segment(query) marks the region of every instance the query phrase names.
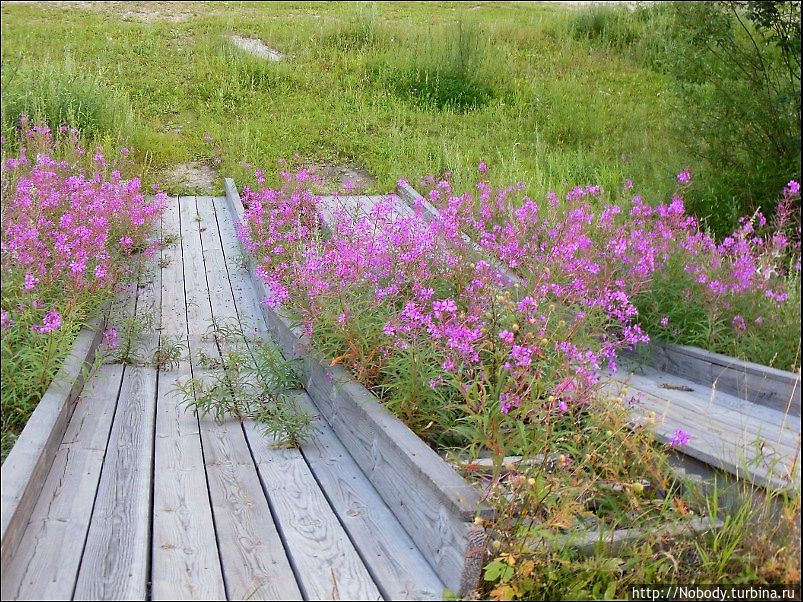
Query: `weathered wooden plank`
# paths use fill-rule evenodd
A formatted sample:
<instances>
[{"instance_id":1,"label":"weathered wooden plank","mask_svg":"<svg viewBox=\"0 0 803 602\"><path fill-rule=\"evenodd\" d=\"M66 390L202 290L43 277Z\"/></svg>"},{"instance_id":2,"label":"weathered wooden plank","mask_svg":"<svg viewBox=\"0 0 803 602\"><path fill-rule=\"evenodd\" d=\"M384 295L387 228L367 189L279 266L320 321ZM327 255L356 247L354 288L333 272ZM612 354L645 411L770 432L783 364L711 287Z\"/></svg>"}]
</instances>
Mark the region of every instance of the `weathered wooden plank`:
<instances>
[{"instance_id":1,"label":"weathered wooden plank","mask_svg":"<svg viewBox=\"0 0 803 602\"><path fill-rule=\"evenodd\" d=\"M394 600L442 600L445 587L416 547L414 543L363 473L325 420L317 420L317 431L302 447L302 453L318 482L326 493L332 507L362 555L384 598ZM297 399L300 407L311 414L319 414L307 393L299 393Z\"/></svg>"},{"instance_id":2,"label":"weathered wooden plank","mask_svg":"<svg viewBox=\"0 0 803 602\"><path fill-rule=\"evenodd\" d=\"M197 212L195 197L180 197L179 202L181 219L180 232L181 232L184 270L184 285L186 293L186 304L187 322L189 326L189 342L194 359L201 352L208 354L216 349L213 343L206 339L208 329L212 322L212 315L208 297L205 269L199 236L200 218Z\"/></svg>"},{"instance_id":3,"label":"weathered wooden plank","mask_svg":"<svg viewBox=\"0 0 803 602\"><path fill-rule=\"evenodd\" d=\"M659 374L644 374L620 375L615 378L636 391L649 393L659 399L663 399L674 408L684 409L695 414L701 425L709 426L712 420L720 427L727 431L766 439L792 447L800 435L799 423L770 408L752 403L688 381L658 373ZM664 383L674 387L681 386L694 390L690 391L661 387Z\"/></svg>"},{"instance_id":4,"label":"weathered wooden plank","mask_svg":"<svg viewBox=\"0 0 803 602\"><path fill-rule=\"evenodd\" d=\"M178 366L160 370L157 394L154 483L154 505L152 545L151 600L212 600L227 599L218 552L197 417L187 411L175 389L178 382L191 377L191 367L187 356L181 358ZM167 339L187 338L188 332L185 302L182 248L180 244L163 250L162 259L161 337L163 342ZM163 231L180 234L181 228L178 199L171 199L162 217Z\"/></svg>"},{"instance_id":5,"label":"weathered wooden plank","mask_svg":"<svg viewBox=\"0 0 803 602\"><path fill-rule=\"evenodd\" d=\"M19 545L9 562L3 566L2 599L70 600L74 589L98 483L123 371L121 366L102 366L84 388L68 428Z\"/></svg>"},{"instance_id":6,"label":"weathered wooden plank","mask_svg":"<svg viewBox=\"0 0 803 602\"><path fill-rule=\"evenodd\" d=\"M90 322L79 334L61 368L35 409L0 470L3 485L0 506L0 561L4 567L16 550L54 460L77 399L84 385L83 369L92 363L97 347L100 343L105 325L105 317L100 317Z\"/></svg>"},{"instance_id":7,"label":"weathered wooden plank","mask_svg":"<svg viewBox=\"0 0 803 602\"><path fill-rule=\"evenodd\" d=\"M152 558L152 600L226 600L226 595L204 465L204 458L198 433L179 434L179 423L167 420L167 412L160 412L156 442L156 467L154 481L154 504ZM165 391L160 377L159 404L164 403Z\"/></svg>"},{"instance_id":8,"label":"weathered wooden plank","mask_svg":"<svg viewBox=\"0 0 803 602\"><path fill-rule=\"evenodd\" d=\"M799 417L801 412L800 375L741 360L694 347L670 344L652 343L649 348L654 364L662 370L708 386L715 384L717 389L767 407Z\"/></svg>"},{"instance_id":9,"label":"weathered wooden plank","mask_svg":"<svg viewBox=\"0 0 803 602\"><path fill-rule=\"evenodd\" d=\"M293 561L305 599L320 600L381 600L381 595L361 559L328 503L299 450L276 446L271 438L265 436L253 421L246 421L245 428L264 489L269 493L275 519L280 528L287 551Z\"/></svg>"},{"instance_id":10,"label":"weathered wooden plank","mask_svg":"<svg viewBox=\"0 0 803 602\"><path fill-rule=\"evenodd\" d=\"M211 420L201 419L201 426L210 490L218 536L218 544L230 599L302 600L302 596L273 520L270 509L258 479L255 468L244 438L241 424L236 420L228 420L220 424L209 424Z\"/></svg>"},{"instance_id":11,"label":"weathered wooden plank","mask_svg":"<svg viewBox=\"0 0 803 602\"><path fill-rule=\"evenodd\" d=\"M675 429L680 428L690 434L691 440L688 445L678 448L679 452L751 481L761 486L782 487L790 485L787 477L799 480L799 463L796 468L798 475L788 474L788 466L795 461L797 454L790 454L788 449L766 440L761 444L757 444L757 438L749 434L739 435L736 431L724 426L716 420L701 420L699 409L686 407L645 391L640 391L640 401L634 409L636 414L645 417L653 411L657 421L651 426L658 440L666 442L671 438ZM603 387L607 390L613 390L622 384L611 381ZM628 386L629 391L634 391L634 387ZM780 454L779 449L787 450Z\"/></svg>"},{"instance_id":12,"label":"weathered wooden plank","mask_svg":"<svg viewBox=\"0 0 803 602\"><path fill-rule=\"evenodd\" d=\"M151 478L156 387L156 370L149 367L125 366L117 411L111 433L96 500L74 596L75 600L118 599L145 599L149 573L148 558L150 542Z\"/></svg>"},{"instance_id":13,"label":"weathered wooden plank","mask_svg":"<svg viewBox=\"0 0 803 602\"><path fill-rule=\"evenodd\" d=\"M724 524L723 520L706 517L700 517L688 521L651 527L609 530L602 529L564 535L555 542L555 547L569 546L588 556L592 555L600 547L609 553L615 553L623 548L640 540L653 539L651 540L690 537L698 537L702 534L710 531L720 529Z\"/></svg>"},{"instance_id":14,"label":"weathered wooden plank","mask_svg":"<svg viewBox=\"0 0 803 602\"><path fill-rule=\"evenodd\" d=\"M218 546L229 599L276 599L301 600L302 596L275 525L240 423L234 419L217 424L210 418L201 418L200 425L210 496L218 537ZM223 288L218 281L207 286L202 240L215 235L217 228L204 205L194 207L201 222L185 222L185 217L190 215L181 204L185 278L191 346L213 319L229 321L236 318L233 302L226 302ZM194 376L202 378L212 376L211 371L194 369ZM210 341L203 343L209 355L216 351ZM224 278L225 274L219 270L208 275L214 279ZM192 272L200 274L191 285L189 276ZM190 303L197 308L193 318L189 311ZM200 231L203 223L207 230ZM210 288L216 292L210 295Z\"/></svg>"}]
</instances>

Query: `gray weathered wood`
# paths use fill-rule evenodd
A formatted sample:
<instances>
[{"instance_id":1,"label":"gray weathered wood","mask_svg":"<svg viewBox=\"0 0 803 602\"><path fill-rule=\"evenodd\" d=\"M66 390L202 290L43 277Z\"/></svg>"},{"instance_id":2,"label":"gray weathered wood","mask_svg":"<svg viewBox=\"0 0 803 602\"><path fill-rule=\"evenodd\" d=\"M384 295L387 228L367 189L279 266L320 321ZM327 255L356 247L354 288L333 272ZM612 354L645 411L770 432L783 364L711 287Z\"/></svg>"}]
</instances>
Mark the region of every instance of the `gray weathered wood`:
<instances>
[{"instance_id":1,"label":"gray weathered wood","mask_svg":"<svg viewBox=\"0 0 803 602\"><path fill-rule=\"evenodd\" d=\"M265 489L269 493L273 512L282 534L287 551L292 559L305 597L314 600L381 600L381 595L357 552L327 501L299 450L276 446L271 438L264 435L253 421L247 421L245 425L251 449Z\"/></svg>"},{"instance_id":2,"label":"gray weathered wood","mask_svg":"<svg viewBox=\"0 0 803 602\"><path fill-rule=\"evenodd\" d=\"M48 475L16 552L3 567L2 599L71 600L77 576L83 548L92 515L92 509L123 371L121 366L112 366L101 366L83 390L52 467Z\"/></svg>"},{"instance_id":3,"label":"gray weathered wood","mask_svg":"<svg viewBox=\"0 0 803 602\"><path fill-rule=\"evenodd\" d=\"M187 411L175 389L178 382L188 379L192 374L186 348L178 366L160 369L158 381L155 449L151 600L216 600L227 599L218 553L197 417ZM162 255L165 265L162 271L161 328L161 342L178 338L186 339L188 335L181 242L175 246L164 249ZM162 218L163 231L181 235L178 199L170 199Z\"/></svg>"},{"instance_id":4,"label":"gray weathered wood","mask_svg":"<svg viewBox=\"0 0 803 602\"><path fill-rule=\"evenodd\" d=\"M310 349L309 344L283 315L269 309L263 304L261 308L270 333L288 358L302 358L304 363L305 387L323 415L446 586L457 592L464 566L470 520L478 512L483 512L478 491L469 485L441 458L403 424L378 403L376 399L339 366L330 367L325 359ZM240 220L243 213L233 186L229 185L227 199L232 213ZM255 277L255 286L263 298L266 292L261 281Z\"/></svg>"},{"instance_id":5,"label":"gray weathered wood","mask_svg":"<svg viewBox=\"0 0 803 602\"><path fill-rule=\"evenodd\" d=\"M709 531L720 529L725 523L720 519L714 519L707 517L702 517L679 523L650 527L610 530L600 529L564 535L554 543L557 547L569 546L586 555L592 556L600 546L609 553L615 553L623 548L640 540L655 540L659 538L676 538L689 537L693 538Z\"/></svg>"},{"instance_id":6,"label":"gray weathered wood","mask_svg":"<svg viewBox=\"0 0 803 602\"><path fill-rule=\"evenodd\" d=\"M240 423L234 419L218 424L211 418L201 418L200 426L213 514L218 535L218 546L229 599L277 599L300 600L302 596L275 525ZM181 198L181 210L185 279L191 347L195 341L204 346L208 354L216 353L213 343L201 339L213 317L221 322L236 319L233 302L227 302L223 287L216 282L210 282L213 295L207 286L202 241L214 235L217 230L211 199L207 208L201 198L193 213L199 215L200 223L190 216L190 203ZM211 371L194 371L195 377L211 377ZM219 270L209 278L222 278L226 275ZM195 308L191 317L189 309L191 305Z\"/></svg>"},{"instance_id":7,"label":"gray weathered wood","mask_svg":"<svg viewBox=\"0 0 803 602\"><path fill-rule=\"evenodd\" d=\"M439 600L444 596L444 586L380 496L367 480L361 470L325 420L317 420L317 432L302 445L302 452L317 481L326 492L333 509L361 553L384 597L395 600ZM301 408L313 415L319 413L307 393L298 393L297 400Z\"/></svg>"},{"instance_id":8,"label":"gray weathered wood","mask_svg":"<svg viewBox=\"0 0 803 602\"><path fill-rule=\"evenodd\" d=\"M652 343L650 349L655 365L664 371L683 376L688 379L709 386L715 384L717 389L767 407L799 417L801 413L800 375L741 360L694 347L670 344Z\"/></svg>"},{"instance_id":9,"label":"gray weathered wood","mask_svg":"<svg viewBox=\"0 0 803 602\"><path fill-rule=\"evenodd\" d=\"M126 366L114 421L103 467L98 492L74 595L75 600L120 599L145 599L148 579L148 557L150 545L150 522L154 416L156 389L156 370L150 367Z\"/></svg>"},{"instance_id":10,"label":"gray weathered wood","mask_svg":"<svg viewBox=\"0 0 803 602\"><path fill-rule=\"evenodd\" d=\"M3 485L0 510L0 561L4 566L15 552L54 460L76 402L84 384L83 371L92 363L105 326L105 317L93 319L79 334L56 376L35 409L0 470Z\"/></svg>"},{"instance_id":11,"label":"gray weathered wood","mask_svg":"<svg viewBox=\"0 0 803 602\"><path fill-rule=\"evenodd\" d=\"M715 421L719 427L737 434L754 437L759 437L793 448L801 434L799 422L780 412L692 382L651 368L646 368L644 373L623 374L620 370L612 379L632 387L634 391L643 391L665 400L668 407L675 407L695 414L702 425L708 426L711 421Z\"/></svg>"},{"instance_id":12,"label":"gray weathered wood","mask_svg":"<svg viewBox=\"0 0 803 602\"><path fill-rule=\"evenodd\" d=\"M706 419L698 407L689 407L667 398L662 389L659 396L631 385L627 387L630 392L638 391L640 400L634 410L636 414L645 417L652 411L656 420L651 426L658 441L668 442L676 428L681 428L691 436L691 441L677 451L765 487L784 487L799 478L799 463L796 468L797 475L788 473L789 462L795 463L799 450L799 439L797 445L798 452L791 453L786 446L780 446L766 438L760 446L755 443L760 437L721 423L713 418ZM609 381L604 388L615 393L621 383Z\"/></svg>"}]
</instances>

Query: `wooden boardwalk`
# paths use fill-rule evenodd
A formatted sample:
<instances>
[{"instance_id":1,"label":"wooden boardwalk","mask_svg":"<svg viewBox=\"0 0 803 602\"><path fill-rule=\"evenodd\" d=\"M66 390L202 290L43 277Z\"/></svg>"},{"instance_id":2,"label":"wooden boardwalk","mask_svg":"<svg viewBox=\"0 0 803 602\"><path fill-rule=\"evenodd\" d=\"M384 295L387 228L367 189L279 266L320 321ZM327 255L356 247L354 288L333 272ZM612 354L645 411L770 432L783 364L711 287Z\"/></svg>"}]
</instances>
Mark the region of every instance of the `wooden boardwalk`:
<instances>
[{"instance_id":1,"label":"wooden boardwalk","mask_svg":"<svg viewBox=\"0 0 803 602\"><path fill-rule=\"evenodd\" d=\"M175 389L178 380L210 377L214 364L197 362L201 354L223 360L216 343L207 336L211 323L237 323L248 336L266 337L266 329L249 274L241 264L232 218L223 197L184 197L171 199L162 220L162 233L180 239L150 262L125 310L132 319L148 326L136 363L103 365L86 384L19 546L3 570L2 599L123 600L317 600L442 599L443 584L324 419L316 421L318 432L300 449L279 448L251 423L232 419L220 423L188 413ZM188 344L178 365L157 369L149 362L160 343L179 339ZM300 404L315 416L318 410L304 392L297 393Z\"/></svg>"}]
</instances>

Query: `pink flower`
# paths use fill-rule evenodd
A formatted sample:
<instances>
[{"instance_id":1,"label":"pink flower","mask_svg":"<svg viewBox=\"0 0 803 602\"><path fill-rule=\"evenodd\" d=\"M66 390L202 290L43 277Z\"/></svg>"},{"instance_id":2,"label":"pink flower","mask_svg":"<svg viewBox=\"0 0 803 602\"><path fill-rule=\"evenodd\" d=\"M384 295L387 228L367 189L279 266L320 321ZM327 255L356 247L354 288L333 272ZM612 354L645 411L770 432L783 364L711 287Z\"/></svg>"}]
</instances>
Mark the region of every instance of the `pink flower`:
<instances>
[{"instance_id":1,"label":"pink flower","mask_svg":"<svg viewBox=\"0 0 803 602\"><path fill-rule=\"evenodd\" d=\"M689 434L682 429L678 428L673 433L670 439L669 438L668 444L673 447L685 446L690 442L691 438Z\"/></svg>"},{"instance_id":2,"label":"pink flower","mask_svg":"<svg viewBox=\"0 0 803 602\"><path fill-rule=\"evenodd\" d=\"M501 339L505 341L507 343L512 345L512 344L514 340L514 334L511 332L507 330L503 330L499 335Z\"/></svg>"},{"instance_id":3,"label":"pink flower","mask_svg":"<svg viewBox=\"0 0 803 602\"><path fill-rule=\"evenodd\" d=\"M118 331L114 328L110 328L105 330L103 334L104 342L104 346L108 349L116 349L118 346Z\"/></svg>"},{"instance_id":4,"label":"pink flower","mask_svg":"<svg viewBox=\"0 0 803 602\"><path fill-rule=\"evenodd\" d=\"M50 310L45 316L42 326L36 325L31 327L35 332L42 333L47 333L58 329L62 323L62 319L58 311L54 310Z\"/></svg>"},{"instance_id":5,"label":"pink flower","mask_svg":"<svg viewBox=\"0 0 803 602\"><path fill-rule=\"evenodd\" d=\"M691 180L691 172L686 169L677 174L677 178L678 182L685 185L689 184Z\"/></svg>"},{"instance_id":6,"label":"pink flower","mask_svg":"<svg viewBox=\"0 0 803 602\"><path fill-rule=\"evenodd\" d=\"M488 171L488 167L485 161L478 163L478 171L483 174L487 172Z\"/></svg>"},{"instance_id":7,"label":"pink flower","mask_svg":"<svg viewBox=\"0 0 803 602\"><path fill-rule=\"evenodd\" d=\"M8 329L13 325L14 321L10 316L8 312L4 310L0 310L0 327L4 330Z\"/></svg>"},{"instance_id":8,"label":"pink flower","mask_svg":"<svg viewBox=\"0 0 803 602\"><path fill-rule=\"evenodd\" d=\"M26 290L32 290L40 281L40 279L36 277L29 273L25 273L25 281L23 287Z\"/></svg>"}]
</instances>

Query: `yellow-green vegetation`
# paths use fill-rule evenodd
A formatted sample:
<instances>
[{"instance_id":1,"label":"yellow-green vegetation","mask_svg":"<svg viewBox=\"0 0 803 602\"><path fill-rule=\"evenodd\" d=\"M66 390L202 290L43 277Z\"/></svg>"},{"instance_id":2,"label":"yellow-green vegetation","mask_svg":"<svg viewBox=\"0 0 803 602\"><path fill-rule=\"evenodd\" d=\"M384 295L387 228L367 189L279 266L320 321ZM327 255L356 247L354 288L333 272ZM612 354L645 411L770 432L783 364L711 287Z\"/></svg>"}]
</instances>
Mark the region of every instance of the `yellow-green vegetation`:
<instances>
[{"instance_id":1,"label":"yellow-green vegetation","mask_svg":"<svg viewBox=\"0 0 803 602\"><path fill-rule=\"evenodd\" d=\"M108 138L125 137L152 181L164 167L197 159L218 167L218 173L241 178L246 172L243 162L269 167L297 152L305 161L351 164L363 167L378 178L374 191L388 191L398 178L451 170L458 181L471 176L479 160L491 161L500 183L522 179L538 190L585 181L618 191L626 177L640 182L642 190L664 197L689 159L673 139L670 128L672 87L667 77L620 53L571 34L576 13L560 6L534 3L270 3L129 3L124 17L119 7L99 5L90 10L50 5L2 5L3 127L7 134L18 111L42 111L51 118L81 114L74 121ZM247 53L230 43L231 34L257 38L286 56L278 63ZM47 80L33 90L24 84L39 74ZM202 137L206 132L215 140L214 149Z\"/></svg>"}]
</instances>

